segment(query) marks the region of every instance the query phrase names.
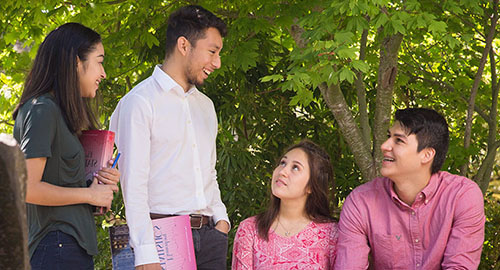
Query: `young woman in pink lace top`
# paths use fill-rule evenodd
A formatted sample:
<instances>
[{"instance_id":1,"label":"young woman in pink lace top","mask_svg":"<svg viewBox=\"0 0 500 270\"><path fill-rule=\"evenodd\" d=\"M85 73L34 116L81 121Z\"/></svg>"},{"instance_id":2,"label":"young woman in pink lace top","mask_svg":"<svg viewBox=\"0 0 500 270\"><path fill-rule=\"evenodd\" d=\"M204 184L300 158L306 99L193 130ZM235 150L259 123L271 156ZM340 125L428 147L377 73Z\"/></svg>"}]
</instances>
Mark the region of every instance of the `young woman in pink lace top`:
<instances>
[{"instance_id":1,"label":"young woman in pink lace top","mask_svg":"<svg viewBox=\"0 0 500 270\"><path fill-rule=\"evenodd\" d=\"M272 194L269 207L266 211L256 216L248 218L240 223L234 242L232 268L237 270L242 269L333 269L336 255L337 225L330 213L328 195L329 181L333 181L333 171L329 156L322 148L307 140L305 140L290 147L280 160L273 173L271 187Z\"/></svg>"}]
</instances>

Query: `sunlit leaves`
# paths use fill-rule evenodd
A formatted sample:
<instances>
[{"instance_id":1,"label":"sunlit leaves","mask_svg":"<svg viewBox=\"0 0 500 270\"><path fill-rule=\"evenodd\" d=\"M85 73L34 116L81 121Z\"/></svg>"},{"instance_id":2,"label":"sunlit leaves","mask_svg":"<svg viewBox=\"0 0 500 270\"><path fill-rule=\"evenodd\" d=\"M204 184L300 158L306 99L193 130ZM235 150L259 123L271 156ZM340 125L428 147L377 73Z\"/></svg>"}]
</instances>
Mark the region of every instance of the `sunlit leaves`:
<instances>
[{"instance_id":1,"label":"sunlit leaves","mask_svg":"<svg viewBox=\"0 0 500 270\"><path fill-rule=\"evenodd\" d=\"M369 66L366 62L359 60L353 60L351 63L352 67L357 70L363 73L367 73L368 72L370 67Z\"/></svg>"},{"instance_id":2,"label":"sunlit leaves","mask_svg":"<svg viewBox=\"0 0 500 270\"><path fill-rule=\"evenodd\" d=\"M429 30L435 35L445 32L447 27L446 23L441 21L432 21L429 26Z\"/></svg>"},{"instance_id":3,"label":"sunlit leaves","mask_svg":"<svg viewBox=\"0 0 500 270\"><path fill-rule=\"evenodd\" d=\"M279 74L275 74L271 75L265 76L261 78L261 82L267 82L271 81L274 82L278 82L283 80L283 76Z\"/></svg>"},{"instance_id":4,"label":"sunlit leaves","mask_svg":"<svg viewBox=\"0 0 500 270\"><path fill-rule=\"evenodd\" d=\"M385 25L389 20L388 16L385 13L381 12L375 17L374 22L374 28L376 29L380 28L380 27Z\"/></svg>"},{"instance_id":5,"label":"sunlit leaves","mask_svg":"<svg viewBox=\"0 0 500 270\"><path fill-rule=\"evenodd\" d=\"M141 41L147 45L149 47L147 48L152 48L153 46L157 46L159 45L159 41L154 35L149 32L144 32L140 37Z\"/></svg>"},{"instance_id":6,"label":"sunlit leaves","mask_svg":"<svg viewBox=\"0 0 500 270\"><path fill-rule=\"evenodd\" d=\"M340 48L336 50L336 54L337 54L339 58L348 59L352 59L356 57L356 52L357 54L358 50L357 48L351 48L343 46L339 47Z\"/></svg>"}]
</instances>

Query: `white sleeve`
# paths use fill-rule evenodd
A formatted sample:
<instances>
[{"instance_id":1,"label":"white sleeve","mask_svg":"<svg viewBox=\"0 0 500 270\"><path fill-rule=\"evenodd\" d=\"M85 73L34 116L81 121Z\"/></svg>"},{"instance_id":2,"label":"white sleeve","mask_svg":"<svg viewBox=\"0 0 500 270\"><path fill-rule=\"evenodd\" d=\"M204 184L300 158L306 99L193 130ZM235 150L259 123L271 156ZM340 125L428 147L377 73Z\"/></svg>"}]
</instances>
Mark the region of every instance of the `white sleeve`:
<instances>
[{"instance_id":1,"label":"white sleeve","mask_svg":"<svg viewBox=\"0 0 500 270\"><path fill-rule=\"evenodd\" d=\"M110 130L115 131L115 139L118 150L121 154L119 162L119 166L121 174L121 184L125 206L127 223L130 231L130 243L134 250L135 256L135 266L159 262L158 256L155 246L151 219L149 215L150 209L148 202L148 186L150 170L150 147L151 143L150 138L153 116L151 106L146 99L138 95L132 95L123 98L111 116L110 125Z\"/></svg>"},{"instance_id":2,"label":"white sleeve","mask_svg":"<svg viewBox=\"0 0 500 270\"><path fill-rule=\"evenodd\" d=\"M214 213L213 219L216 224L219 220L224 220L228 222L229 226L231 224L228 217L226 208L223 202L222 203L221 195L219 187L217 180L217 173L215 167L217 155L216 154L216 145L215 140L212 147L210 160L210 164L213 169L211 173L211 181L213 181L212 186L214 189L212 192L213 196L211 202L209 203L209 207ZM218 125L216 116L214 116L215 120L215 132L217 132L217 127ZM216 136L218 134L215 134L215 138ZM215 109L214 112L215 115Z\"/></svg>"}]
</instances>

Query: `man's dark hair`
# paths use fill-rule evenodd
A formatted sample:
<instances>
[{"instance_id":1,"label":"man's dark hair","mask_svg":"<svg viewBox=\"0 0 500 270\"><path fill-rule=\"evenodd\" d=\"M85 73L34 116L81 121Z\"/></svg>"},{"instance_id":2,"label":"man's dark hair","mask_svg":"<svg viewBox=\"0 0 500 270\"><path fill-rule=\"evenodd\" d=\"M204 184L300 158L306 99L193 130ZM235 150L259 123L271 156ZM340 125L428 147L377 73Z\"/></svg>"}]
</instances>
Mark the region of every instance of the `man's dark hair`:
<instances>
[{"instance_id":1,"label":"man's dark hair","mask_svg":"<svg viewBox=\"0 0 500 270\"><path fill-rule=\"evenodd\" d=\"M217 29L222 37L226 36L227 32L226 24L214 14L200 6L194 5L190 5L181 8L171 14L168 20L168 23L166 35L166 55L167 57L173 52L179 37L183 36L195 47L198 40L205 37L206 31L208 28L212 27Z\"/></svg>"},{"instance_id":2,"label":"man's dark hair","mask_svg":"<svg viewBox=\"0 0 500 270\"><path fill-rule=\"evenodd\" d=\"M438 172L441 168L446 158L449 142L449 134L447 122L443 116L434 110L423 108L406 108L408 109L397 110L395 116L395 120L399 122L408 135L415 134L417 139L418 145L417 151L419 152L428 147L432 148L436 151L431 168L431 174Z\"/></svg>"}]
</instances>

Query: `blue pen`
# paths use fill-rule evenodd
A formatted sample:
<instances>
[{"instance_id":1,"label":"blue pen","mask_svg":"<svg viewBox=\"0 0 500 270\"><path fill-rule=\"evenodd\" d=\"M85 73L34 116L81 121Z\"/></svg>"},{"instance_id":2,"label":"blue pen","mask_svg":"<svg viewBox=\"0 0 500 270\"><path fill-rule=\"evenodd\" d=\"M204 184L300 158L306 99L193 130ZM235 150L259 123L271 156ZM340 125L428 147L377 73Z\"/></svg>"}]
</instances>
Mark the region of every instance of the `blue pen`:
<instances>
[{"instance_id":1,"label":"blue pen","mask_svg":"<svg viewBox=\"0 0 500 270\"><path fill-rule=\"evenodd\" d=\"M121 154L122 153L118 153L113 163L111 168L115 168L116 165L119 158Z\"/></svg>"}]
</instances>

